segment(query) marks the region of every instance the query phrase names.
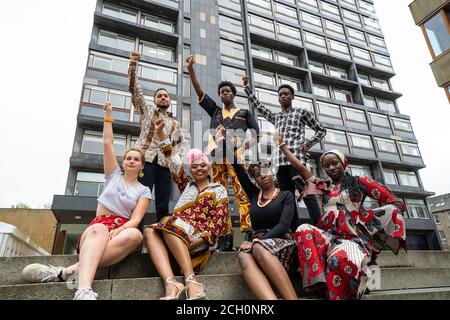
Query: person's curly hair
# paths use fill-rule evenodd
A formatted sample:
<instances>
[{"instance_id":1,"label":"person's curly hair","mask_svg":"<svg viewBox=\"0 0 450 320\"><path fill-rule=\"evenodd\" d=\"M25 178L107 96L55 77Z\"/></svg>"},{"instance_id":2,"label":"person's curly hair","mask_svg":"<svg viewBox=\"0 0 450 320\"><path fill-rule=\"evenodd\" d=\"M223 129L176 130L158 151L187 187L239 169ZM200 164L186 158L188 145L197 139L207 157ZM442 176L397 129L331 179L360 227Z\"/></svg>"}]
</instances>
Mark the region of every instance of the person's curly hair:
<instances>
[{"instance_id":1,"label":"person's curly hair","mask_svg":"<svg viewBox=\"0 0 450 320\"><path fill-rule=\"evenodd\" d=\"M262 160L258 161L249 165L248 170L248 175L253 179L255 179L254 173L254 169L257 167L261 168L262 167L266 168L271 167L271 162L269 161L260 161Z\"/></svg>"},{"instance_id":2,"label":"person's curly hair","mask_svg":"<svg viewBox=\"0 0 450 320\"><path fill-rule=\"evenodd\" d=\"M220 90L222 87L229 86L234 96L236 96L237 92L237 90L234 84L229 81L223 81L219 83L218 88L218 94L220 97Z\"/></svg>"}]
</instances>

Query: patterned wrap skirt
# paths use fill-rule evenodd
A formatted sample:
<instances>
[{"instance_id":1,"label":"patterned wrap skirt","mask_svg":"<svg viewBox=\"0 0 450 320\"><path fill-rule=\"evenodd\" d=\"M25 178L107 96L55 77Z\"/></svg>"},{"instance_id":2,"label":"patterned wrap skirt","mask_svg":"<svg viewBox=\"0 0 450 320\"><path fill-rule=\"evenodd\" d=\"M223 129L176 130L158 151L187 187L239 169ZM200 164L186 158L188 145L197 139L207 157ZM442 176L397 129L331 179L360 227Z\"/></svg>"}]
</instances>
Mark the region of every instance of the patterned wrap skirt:
<instances>
[{"instance_id":1,"label":"patterned wrap skirt","mask_svg":"<svg viewBox=\"0 0 450 320\"><path fill-rule=\"evenodd\" d=\"M96 224L101 224L105 225L108 229L108 231L111 231L119 228L129 221L130 220L126 218L113 215L107 216L103 215L93 219L90 223L89 226ZM80 252L80 248L82 237L83 239L84 231L83 233L78 240L76 248L77 253L79 254Z\"/></svg>"},{"instance_id":2,"label":"patterned wrap skirt","mask_svg":"<svg viewBox=\"0 0 450 320\"><path fill-rule=\"evenodd\" d=\"M178 217L172 216L167 216L162 218L159 223L151 225L149 227L160 231L169 233L181 239L186 245L189 249L190 241L199 237L199 233L195 233L191 235L183 228L176 224ZM192 252L190 254L191 259L193 268L195 273L199 273L204 267L208 261L212 254L213 253L209 250L209 246L205 244L205 245L197 248Z\"/></svg>"},{"instance_id":3,"label":"patterned wrap skirt","mask_svg":"<svg viewBox=\"0 0 450 320\"><path fill-rule=\"evenodd\" d=\"M296 243L293 239L293 235L290 231L280 238L260 239L270 231L270 229L262 229L264 230L253 231L253 237L254 239L251 248L246 250L239 250L243 252L251 253L254 245L258 243L259 244L273 255L277 257L285 269L286 271L295 270L298 264L297 251L297 247Z\"/></svg>"}]
</instances>

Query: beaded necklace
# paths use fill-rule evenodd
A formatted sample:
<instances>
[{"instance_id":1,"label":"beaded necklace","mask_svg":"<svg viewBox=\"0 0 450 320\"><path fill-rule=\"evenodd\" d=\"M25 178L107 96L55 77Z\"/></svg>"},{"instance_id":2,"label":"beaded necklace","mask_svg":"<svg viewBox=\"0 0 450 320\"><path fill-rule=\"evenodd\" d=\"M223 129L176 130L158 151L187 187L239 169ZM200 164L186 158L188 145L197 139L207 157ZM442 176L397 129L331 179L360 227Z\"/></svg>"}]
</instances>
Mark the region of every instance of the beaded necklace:
<instances>
[{"instance_id":1,"label":"beaded necklace","mask_svg":"<svg viewBox=\"0 0 450 320\"><path fill-rule=\"evenodd\" d=\"M276 198L280 190L281 189L276 188L274 192L266 201L262 202L262 190L260 191L258 195L258 199L257 203L260 208L267 206L274 198Z\"/></svg>"}]
</instances>

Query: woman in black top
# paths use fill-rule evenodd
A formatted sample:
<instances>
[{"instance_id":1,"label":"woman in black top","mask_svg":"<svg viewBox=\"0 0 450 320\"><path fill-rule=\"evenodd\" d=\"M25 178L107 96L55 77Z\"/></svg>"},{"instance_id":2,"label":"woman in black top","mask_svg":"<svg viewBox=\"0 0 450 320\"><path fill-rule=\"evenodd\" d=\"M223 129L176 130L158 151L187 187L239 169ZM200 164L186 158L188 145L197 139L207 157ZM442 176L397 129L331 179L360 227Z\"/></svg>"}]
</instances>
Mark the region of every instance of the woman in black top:
<instances>
[{"instance_id":1,"label":"woman in black top","mask_svg":"<svg viewBox=\"0 0 450 320\"><path fill-rule=\"evenodd\" d=\"M293 234L299 225L299 220L294 197L290 191L280 191L274 184L274 177L269 166L262 164L250 165L249 172L255 180L259 188L253 184L242 166L233 161L233 167L241 185L250 200L250 217L254 238L252 242L247 241L243 242L239 250L239 260L245 281L256 298L260 300L273 300L277 298L267 278L274 284L285 300L298 299L287 272L294 267L294 263L298 260L296 244L293 240ZM219 127L216 141L223 140L224 127Z\"/></svg>"}]
</instances>

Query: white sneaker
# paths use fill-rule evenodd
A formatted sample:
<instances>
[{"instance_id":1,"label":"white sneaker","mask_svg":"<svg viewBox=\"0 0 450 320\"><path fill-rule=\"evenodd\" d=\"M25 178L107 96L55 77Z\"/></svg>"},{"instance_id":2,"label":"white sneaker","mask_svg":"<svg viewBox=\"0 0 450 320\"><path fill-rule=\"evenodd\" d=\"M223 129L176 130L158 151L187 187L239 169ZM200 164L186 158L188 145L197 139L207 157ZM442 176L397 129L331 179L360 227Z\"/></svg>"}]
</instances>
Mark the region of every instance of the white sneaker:
<instances>
[{"instance_id":1,"label":"white sneaker","mask_svg":"<svg viewBox=\"0 0 450 320\"><path fill-rule=\"evenodd\" d=\"M84 288L82 289L78 289L76 292L73 300L97 300L98 294L94 292L93 292L91 288Z\"/></svg>"},{"instance_id":2,"label":"white sneaker","mask_svg":"<svg viewBox=\"0 0 450 320\"><path fill-rule=\"evenodd\" d=\"M64 268L62 267L57 267L50 265L45 265L35 263L37 264L31 264L25 267L22 272L22 277L24 281L32 283L59 282L63 280L58 276L63 273L62 272Z\"/></svg>"}]
</instances>

